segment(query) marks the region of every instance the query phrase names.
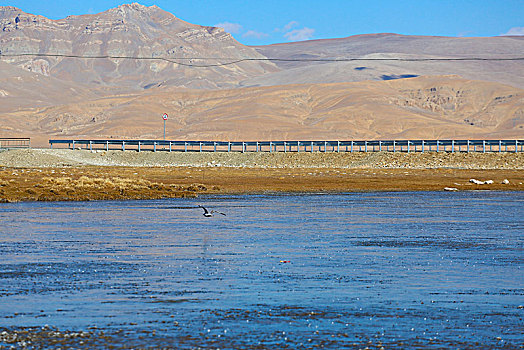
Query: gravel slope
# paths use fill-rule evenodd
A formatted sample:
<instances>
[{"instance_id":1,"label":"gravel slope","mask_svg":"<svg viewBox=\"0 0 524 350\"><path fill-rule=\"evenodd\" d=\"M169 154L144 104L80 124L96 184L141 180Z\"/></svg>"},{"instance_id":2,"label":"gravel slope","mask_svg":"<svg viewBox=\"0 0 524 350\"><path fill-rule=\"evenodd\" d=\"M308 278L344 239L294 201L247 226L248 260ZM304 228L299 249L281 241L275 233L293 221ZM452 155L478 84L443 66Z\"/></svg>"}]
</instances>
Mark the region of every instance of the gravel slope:
<instances>
[{"instance_id":1,"label":"gravel slope","mask_svg":"<svg viewBox=\"0 0 524 350\"><path fill-rule=\"evenodd\" d=\"M218 167L273 168L411 168L415 169L432 168L490 169L524 169L524 153L437 153L433 152L419 153L388 153L384 152L370 153L249 153L173 152L100 151L58 149L18 149L0 151L0 167L18 167L22 168L41 167L86 166L168 167L177 166Z\"/></svg>"}]
</instances>

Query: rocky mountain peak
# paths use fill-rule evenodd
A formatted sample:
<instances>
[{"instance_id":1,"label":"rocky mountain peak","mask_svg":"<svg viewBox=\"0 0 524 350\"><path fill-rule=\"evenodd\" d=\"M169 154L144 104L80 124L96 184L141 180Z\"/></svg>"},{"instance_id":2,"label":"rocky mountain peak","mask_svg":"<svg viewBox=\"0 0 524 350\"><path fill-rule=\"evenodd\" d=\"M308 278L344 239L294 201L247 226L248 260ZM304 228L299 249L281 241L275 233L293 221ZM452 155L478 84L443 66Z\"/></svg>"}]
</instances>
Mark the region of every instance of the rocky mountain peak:
<instances>
[{"instance_id":1,"label":"rocky mountain peak","mask_svg":"<svg viewBox=\"0 0 524 350\"><path fill-rule=\"evenodd\" d=\"M127 8L137 10L143 10L148 8L150 8L146 6L135 2L136 3L127 4L123 4L117 7L118 8ZM151 7L153 7L152 5Z\"/></svg>"},{"instance_id":2,"label":"rocky mountain peak","mask_svg":"<svg viewBox=\"0 0 524 350\"><path fill-rule=\"evenodd\" d=\"M3 15L12 13L13 12L22 12L20 9L13 6L0 6L0 17L3 17Z\"/></svg>"},{"instance_id":3,"label":"rocky mountain peak","mask_svg":"<svg viewBox=\"0 0 524 350\"><path fill-rule=\"evenodd\" d=\"M135 88L145 88L168 85L202 88L228 87L235 86L243 79L278 70L271 62L252 62L220 66L223 62L228 63L232 58L263 57L253 49L240 44L221 28L209 27L192 24L179 19L172 14L157 7L130 3L99 13L68 17L58 20L51 20L44 17L28 14L14 7L0 7L0 52L7 55L16 55L9 58L9 63L29 71L66 80L98 86L113 86ZM28 53L49 54L43 57L26 56ZM59 54L79 56L75 58L55 57ZM94 56L113 56L108 58L88 59ZM198 59L198 57L213 57L213 60ZM115 57L130 57L125 59Z\"/></svg>"},{"instance_id":4,"label":"rocky mountain peak","mask_svg":"<svg viewBox=\"0 0 524 350\"><path fill-rule=\"evenodd\" d=\"M20 29L24 27L37 25L43 23L49 23L54 22L42 16L26 13L20 9L12 6L0 6L0 32L9 32Z\"/></svg>"},{"instance_id":5,"label":"rocky mountain peak","mask_svg":"<svg viewBox=\"0 0 524 350\"><path fill-rule=\"evenodd\" d=\"M160 9L156 6L146 6L136 3L132 3L130 4L124 4L101 13L102 14L113 14L120 15L124 17L132 15L150 15Z\"/></svg>"}]
</instances>

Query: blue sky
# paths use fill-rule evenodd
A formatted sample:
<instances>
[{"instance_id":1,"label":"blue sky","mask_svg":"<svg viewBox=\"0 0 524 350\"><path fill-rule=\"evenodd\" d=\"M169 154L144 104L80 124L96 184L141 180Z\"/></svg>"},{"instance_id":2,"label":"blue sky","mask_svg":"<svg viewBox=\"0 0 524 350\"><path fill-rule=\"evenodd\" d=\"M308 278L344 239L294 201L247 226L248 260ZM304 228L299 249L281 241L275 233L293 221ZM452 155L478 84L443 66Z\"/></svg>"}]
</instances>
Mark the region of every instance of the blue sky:
<instances>
[{"instance_id":1,"label":"blue sky","mask_svg":"<svg viewBox=\"0 0 524 350\"><path fill-rule=\"evenodd\" d=\"M495 36L508 33L524 35L524 0L398 0L394 1L364 0L304 0L300 1L282 0L142 0L137 2L147 6L156 5L182 19L195 24L206 25L222 25L242 44L255 45L313 39L333 38L361 34L387 32L412 35L472 36ZM8 5L20 8L26 12L42 15L52 19L59 19L67 16L101 12L119 5L134 1L98 0L69 1L61 0L16 0L8 1L0 0L0 5Z\"/></svg>"}]
</instances>

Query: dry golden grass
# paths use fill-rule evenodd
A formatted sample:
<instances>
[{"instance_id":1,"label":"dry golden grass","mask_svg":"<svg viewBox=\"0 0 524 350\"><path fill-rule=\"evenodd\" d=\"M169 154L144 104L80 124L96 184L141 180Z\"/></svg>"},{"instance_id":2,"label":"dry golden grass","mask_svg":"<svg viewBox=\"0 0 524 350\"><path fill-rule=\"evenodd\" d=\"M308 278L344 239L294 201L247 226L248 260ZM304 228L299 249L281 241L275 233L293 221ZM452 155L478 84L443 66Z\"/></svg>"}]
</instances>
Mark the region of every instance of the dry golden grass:
<instances>
[{"instance_id":1,"label":"dry golden grass","mask_svg":"<svg viewBox=\"0 0 524 350\"><path fill-rule=\"evenodd\" d=\"M0 186L0 202L23 201L54 201L152 199L194 196L200 193L252 193L275 192L343 192L366 191L442 191L446 187L454 187L461 191L468 190L493 190L520 191L524 190L524 173L520 170L485 170L444 168L440 169L387 169L309 168L279 169L208 167L135 168L131 167L74 167L76 168L17 169L18 173L8 168L0 169L0 182L6 185ZM472 178L483 180L493 180L494 184L484 185L477 185L468 181ZM505 179L509 179L509 184L502 184Z\"/></svg>"},{"instance_id":2,"label":"dry golden grass","mask_svg":"<svg viewBox=\"0 0 524 350\"><path fill-rule=\"evenodd\" d=\"M22 173L10 173L6 171L0 171L0 202L24 201L91 200L136 199L149 199L193 196L206 190L205 186L192 184L187 186L160 183L137 177L107 176L99 176L96 170L85 175L83 170L76 169L76 171L71 171L72 176L59 174L53 170L28 170ZM37 176L42 172L46 173L46 176Z\"/></svg>"},{"instance_id":3,"label":"dry golden grass","mask_svg":"<svg viewBox=\"0 0 524 350\"><path fill-rule=\"evenodd\" d=\"M42 180L47 186L74 189L80 189L84 190L93 189L105 189L128 190L142 190L147 189L162 188L164 185L146 180L142 179L135 179L116 177L107 178L99 177L80 176L77 180L70 177L44 177Z\"/></svg>"}]
</instances>

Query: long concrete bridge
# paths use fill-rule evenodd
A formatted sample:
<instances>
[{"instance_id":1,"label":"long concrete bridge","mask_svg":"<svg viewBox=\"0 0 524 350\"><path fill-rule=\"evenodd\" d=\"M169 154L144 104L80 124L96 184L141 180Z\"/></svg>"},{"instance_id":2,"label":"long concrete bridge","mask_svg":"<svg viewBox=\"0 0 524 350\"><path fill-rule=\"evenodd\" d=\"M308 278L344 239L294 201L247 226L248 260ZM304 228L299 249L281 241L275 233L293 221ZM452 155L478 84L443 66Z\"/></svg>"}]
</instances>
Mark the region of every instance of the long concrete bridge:
<instances>
[{"instance_id":1,"label":"long concrete bridge","mask_svg":"<svg viewBox=\"0 0 524 350\"><path fill-rule=\"evenodd\" d=\"M358 141L219 141L188 141L166 140L126 140L104 139L49 139L50 148L59 147L73 149L104 150L120 150L181 152L408 152L489 152L524 152L524 140L380 140Z\"/></svg>"}]
</instances>

